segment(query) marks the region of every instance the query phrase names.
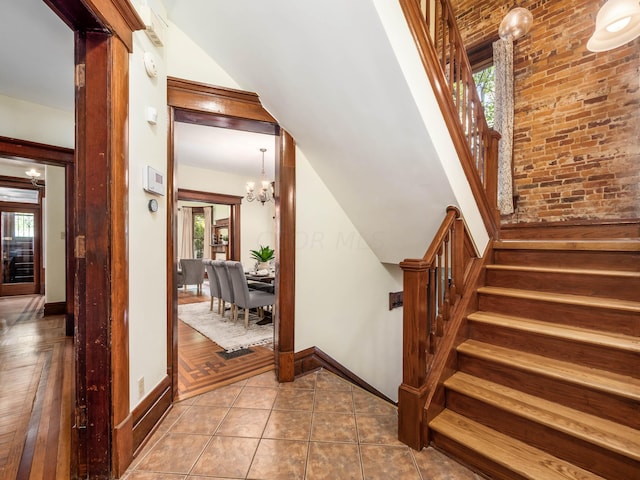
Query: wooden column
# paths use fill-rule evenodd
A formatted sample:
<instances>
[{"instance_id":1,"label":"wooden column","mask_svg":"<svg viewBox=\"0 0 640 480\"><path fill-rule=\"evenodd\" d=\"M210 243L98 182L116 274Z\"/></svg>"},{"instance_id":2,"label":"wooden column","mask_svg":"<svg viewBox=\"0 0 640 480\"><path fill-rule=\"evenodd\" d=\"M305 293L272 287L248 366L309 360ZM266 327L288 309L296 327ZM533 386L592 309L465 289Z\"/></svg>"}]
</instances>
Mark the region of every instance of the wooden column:
<instances>
[{"instance_id":1,"label":"wooden column","mask_svg":"<svg viewBox=\"0 0 640 480\"><path fill-rule=\"evenodd\" d=\"M277 353L278 371L278 381L283 382L294 381L294 336L295 314L295 237L296 219L295 198L296 181L295 170L295 143L292 137L282 129L277 148L276 178L280 178L276 185L276 210L280 213L275 215L280 223L277 229L278 234L276 256L276 260L278 268L277 297L275 328L275 345Z\"/></svg>"},{"instance_id":2,"label":"wooden column","mask_svg":"<svg viewBox=\"0 0 640 480\"><path fill-rule=\"evenodd\" d=\"M428 264L422 259L409 259L399 264L404 273L403 349L403 384L399 387L398 406L398 439L417 450L422 449L424 438L423 413L427 392L425 384L427 375L428 324L427 319L427 291L429 268Z\"/></svg>"},{"instance_id":3,"label":"wooden column","mask_svg":"<svg viewBox=\"0 0 640 480\"><path fill-rule=\"evenodd\" d=\"M484 175L485 181L485 191L494 215L497 224L499 225L500 221L500 213L498 207L498 173L499 169L498 160L499 142L501 135L496 131L492 129L489 133L489 144L487 150Z\"/></svg>"}]
</instances>

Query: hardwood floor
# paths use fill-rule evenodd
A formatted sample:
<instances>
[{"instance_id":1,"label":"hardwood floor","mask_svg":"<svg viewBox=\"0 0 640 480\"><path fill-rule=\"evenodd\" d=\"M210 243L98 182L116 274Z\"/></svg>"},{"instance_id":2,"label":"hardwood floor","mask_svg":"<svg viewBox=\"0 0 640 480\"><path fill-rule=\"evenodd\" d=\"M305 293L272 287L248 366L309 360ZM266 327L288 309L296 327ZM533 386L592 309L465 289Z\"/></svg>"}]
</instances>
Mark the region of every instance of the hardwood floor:
<instances>
[{"instance_id":1,"label":"hardwood floor","mask_svg":"<svg viewBox=\"0 0 640 480\"><path fill-rule=\"evenodd\" d=\"M176 400L183 400L233 382L270 370L274 369L274 353L272 349L264 346L251 347L252 353L233 358L227 359L220 355L225 350L183 322L178 321L178 395ZM178 304L185 304L199 302L209 302L210 298L206 293L198 295L194 287L187 290L179 289ZM203 291L207 292L208 288L205 284Z\"/></svg>"},{"instance_id":2,"label":"hardwood floor","mask_svg":"<svg viewBox=\"0 0 640 480\"><path fill-rule=\"evenodd\" d=\"M0 479L53 479L70 478L71 429L74 368L72 339L64 336L64 316L43 317L44 298L38 294L0 298Z\"/></svg>"}]
</instances>

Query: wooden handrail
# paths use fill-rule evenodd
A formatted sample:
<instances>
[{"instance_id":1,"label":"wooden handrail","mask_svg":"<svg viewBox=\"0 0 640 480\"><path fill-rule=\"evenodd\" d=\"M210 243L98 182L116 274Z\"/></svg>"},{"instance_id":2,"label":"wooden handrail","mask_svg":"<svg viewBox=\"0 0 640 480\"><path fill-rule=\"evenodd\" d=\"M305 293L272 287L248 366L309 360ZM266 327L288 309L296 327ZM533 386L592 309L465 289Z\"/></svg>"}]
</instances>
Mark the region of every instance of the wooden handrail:
<instances>
[{"instance_id":1,"label":"wooden handrail","mask_svg":"<svg viewBox=\"0 0 640 480\"><path fill-rule=\"evenodd\" d=\"M463 168L490 236L496 236L498 230L499 216L497 209L497 198L493 198L491 187L497 183L497 159L499 134L488 127L461 36L458 29L452 7L449 0L399 0L420 55L427 75L435 94ZM495 171L488 169L496 165Z\"/></svg>"},{"instance_id":2,"label":"wooden handrail","mask_svg":"<svg viewBox=\"0 0 640 480\"><path fill-rule=\"evenodd\" d=\"M428 377L439 346L447 331L447 325L461 296L467 289L467 275L470 263L476 256L463 220L457 207L448 207L445 218L423 258L405 260L399 265L403 269L404 281L403 341L403 382L399 390L399 439L418 450L424 444L421 412L424 408L427 395Z\"/></svg>"}]
</instances>

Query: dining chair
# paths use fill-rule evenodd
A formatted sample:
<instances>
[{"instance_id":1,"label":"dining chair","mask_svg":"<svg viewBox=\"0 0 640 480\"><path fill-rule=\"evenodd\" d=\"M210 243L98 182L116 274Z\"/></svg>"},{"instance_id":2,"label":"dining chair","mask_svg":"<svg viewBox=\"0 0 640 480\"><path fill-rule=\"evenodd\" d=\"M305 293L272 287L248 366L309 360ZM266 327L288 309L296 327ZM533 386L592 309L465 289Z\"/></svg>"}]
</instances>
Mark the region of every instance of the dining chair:
<instances>
[{"instance_id":1,"label":"dining chair","mask_svg":"<svg viewBox=\"0 0 640 480\"><path fill-rule=\"evenodd\" d=\"M224 260L214 260L212 263L215 275L217 275L220 287L220 297L222 300L221 315L223 319L225 316L226 308L225 304L227 303L230 305L232 318L234 318L235 306L235 299L233 287L229 277L229 274Z\"/></svg>"},{"instance_id":2,"label":"dining chair","mask_svg":"<svg viewBox=\"0 0 640 480\"><path fill-rule=\"evenodd\" d=\"M226 263L233 288L234 294L234 299L236 307L234 321L238 319L238 307L244 308L244 322L245 328L248 328L249 318L249 310L252 308L259 308L259 314L262 319L264 315L263 308L266 306L273 305L275 301L275 294L257 290L249 290L242 263L235 261L227 261Z\"/></svg>"},{"instance_id":3,"label":"dining chair","mask_svg":"<svg viewBox=\"0 0 640 480\"><path fill-rule=\"evenodd\" d=\"M220 283L217 275L213 267L213 260L208 259L203 261L209 282L210 296L210 311L213 311L214 298L218 298L218 304L217 313L221 314L222 301L221 296L220 287Z\"/></svg>"},{"instance_id":4,"label":"dining chair","mask_svg":"<svg viewBox=\"0 0 640 480\"><path fill-rule=\"evenodd\" d=\"M182 283L185 288L189 285L197 285L197 293L200 294L203 281L204 281L204 276L205 268L202 259L196 258L190 258L188 259L180 259L180 263L182 274Z\"/></svg>"}]
</instances>

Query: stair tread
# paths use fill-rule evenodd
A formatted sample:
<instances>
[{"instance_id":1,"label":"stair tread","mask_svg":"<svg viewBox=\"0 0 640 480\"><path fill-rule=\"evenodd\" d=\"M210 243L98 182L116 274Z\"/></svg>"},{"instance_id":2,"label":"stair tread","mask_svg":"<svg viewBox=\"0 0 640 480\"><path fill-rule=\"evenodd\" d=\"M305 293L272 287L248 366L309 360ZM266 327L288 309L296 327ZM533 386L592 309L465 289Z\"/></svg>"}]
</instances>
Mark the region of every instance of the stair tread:
<instances>
[{"instance_id":1,"label":"stair tread","mask_svg":"<svg viewBox=\"0 0 640 480\"><path fill-rule=\"evenodd\" d=\"M534 480L598 480L603 478L540 450L466 418L449 410L445 409L428 424L430 428L441 433L472 450L517 473L526 478Z\"/></svg>"},{"instance_id":2,"label":"stair tread","mask_svg":"<svg viewBox=\"0 0 640 480\"><path fill-rule=\"evenodd\" d=\"M640 241L636 239L620 239L618 240L502 240L494 242L494 249L516 249L557 250L575 250L586 251L590 250L603 251L640 251Z\"/></svg>"},{"instance_id":3,"label":"stair tread","mask_svg":"<svg viewBox=\"0 0 640 480\"><path fill-rule=\"evenodd\" d=\"M548 266L550 267L544 267L520 265L510 265L493 264L485 266L489 270L518 271L542 273L552 273L573 274L599 276L605 276L631 278L640 278L640 271L627 271L615 270L593 269L571 268Z\"/></svg>"},{"instance_id":4,"label":"stair tread","mask_svg":"<svg viewBox=\"0 0 640 480\"><path fill-rule=\"evenodd\" d=\"M567 325L555 324L548 322L520 317L484 311L476 311L466 317L473 321L516 329L532 333L540 333L549 336L559 337L567 340L571 340L633 352L640 353L640 338L634 336L588 329Z\"/></svg>"},{"instance_id":5,"label":"stair tread","mask_svg":"<svg viewBox=\"0 0 640 480\"><path fill-rule=\"evenodd\" d=\"M571 363L537 355L488 344L473 340L467 340L457 347L458 352L475 357L486 359L543 376L570 382L616 395L636 401L640 401L640 379Z\"/></svg>"},{"instance_id":6,"label":"stair tread","mask_svg":"<svg viewBox=\"0 0 640 480\"><path fill-rule=\"evenodd\" d=\"M640 432L632 428L579 411L502 385L461 372L457 372L445 381L445 386L460 393L467 395L546 426L563 432L638 461L640 460Z\"/></svg>"},{"instance_id":7,"label":"stair tread","mask_svg":"<svg viewBox=\"0 0 640 480\"><path fill-rule=\"evenodd\" d=\"M640 313L640 302L609 298L580 295L546 292L500 287L485 286L477 289L478 293L490 294L515 298L529 299L583 306L598 308L605 308Z\"/></svg>"}]
</instances>

